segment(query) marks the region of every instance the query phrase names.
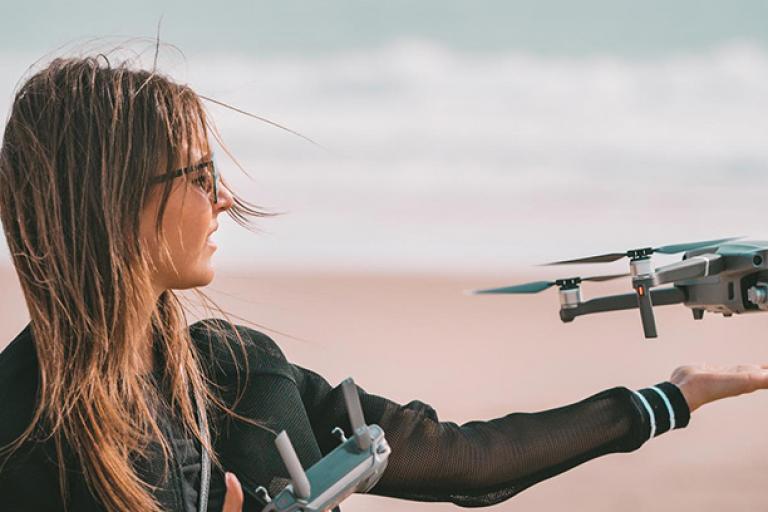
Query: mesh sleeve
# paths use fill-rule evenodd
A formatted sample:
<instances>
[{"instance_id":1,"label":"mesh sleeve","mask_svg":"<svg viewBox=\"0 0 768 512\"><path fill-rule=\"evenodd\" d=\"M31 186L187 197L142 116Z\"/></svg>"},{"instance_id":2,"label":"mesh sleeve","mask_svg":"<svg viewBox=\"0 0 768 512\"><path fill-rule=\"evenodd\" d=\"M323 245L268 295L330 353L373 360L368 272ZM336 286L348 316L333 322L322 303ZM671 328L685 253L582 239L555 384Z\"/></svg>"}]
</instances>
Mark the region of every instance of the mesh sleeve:
<instances>
[{"instance_id":1,"label":"mesh sleeve","mask_svg":"<svg viewBox=\"0 0 768 512\"><path fill-rule=\"evenodd\" d=\"M439 420L435 410L424 402L414 401L403 406L358 388L366 422L380 424L392 449L386 473L370 493L421 501L448 501L461 506L472 507L488 506L504 501L530 486L604 454L634 451L648 439L649 417L631 390L624 387L614 387L567 406L534 413L517 412L487 421L473 421L460 425ZM336 425L350 432L341 386L333 388L316 373L294 365L296 379L322 453L330 452L339 442L329 432Z\"/></svg>"}]
</instances>

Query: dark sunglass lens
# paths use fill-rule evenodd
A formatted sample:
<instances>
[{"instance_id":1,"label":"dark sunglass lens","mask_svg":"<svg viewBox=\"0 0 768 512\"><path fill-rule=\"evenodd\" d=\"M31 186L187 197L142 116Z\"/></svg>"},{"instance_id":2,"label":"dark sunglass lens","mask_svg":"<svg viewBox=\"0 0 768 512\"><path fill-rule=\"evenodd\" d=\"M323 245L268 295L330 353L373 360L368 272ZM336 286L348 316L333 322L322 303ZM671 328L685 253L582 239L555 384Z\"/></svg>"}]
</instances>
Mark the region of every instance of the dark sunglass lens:
<instances>
[{"instance_id":1,"label":"dark sunglass lens","mask_svg":"<svg viewBox=\"0 0 768 512\"><path fill-rule=\"evenodd\" d=\"M209 165L211 176L212 185L213 201L215 205L218 201L218 185L219 177L216 171L214 162L212 160Z\"/></svg>"}]
</instances>

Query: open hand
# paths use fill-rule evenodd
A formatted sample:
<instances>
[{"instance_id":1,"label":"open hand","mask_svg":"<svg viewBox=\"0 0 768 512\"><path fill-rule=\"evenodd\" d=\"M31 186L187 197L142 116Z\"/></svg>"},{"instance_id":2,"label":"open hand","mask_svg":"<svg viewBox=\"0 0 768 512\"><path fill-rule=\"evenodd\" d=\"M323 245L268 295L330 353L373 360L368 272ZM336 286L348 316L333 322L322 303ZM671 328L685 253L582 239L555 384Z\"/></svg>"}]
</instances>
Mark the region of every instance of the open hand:
<instances>
[{"instance_id":1,"label":"open hand","mask_svg":"<svg viewBox=\"0 0 768 512\"><path fill-rule=\"evenodd\" d=\"M222 512L242 512L244 497L240 483L234 474L227 472L225 475L226 493L222 510Z\"/></svg>"},{"instance_id":2,"label":"open hand","mask_svg":"<svg viewBox=\"0 0 768 512\"><path fill-rule=\"evenodd\" d=\"M720 399L753 392L762 389L768 389L768 364L758 365L719 366L706 364L695 364L678 367L673 371L670 381L679 387L689 406L691 412L704 404Z\"/></svg>"}]
</instances>

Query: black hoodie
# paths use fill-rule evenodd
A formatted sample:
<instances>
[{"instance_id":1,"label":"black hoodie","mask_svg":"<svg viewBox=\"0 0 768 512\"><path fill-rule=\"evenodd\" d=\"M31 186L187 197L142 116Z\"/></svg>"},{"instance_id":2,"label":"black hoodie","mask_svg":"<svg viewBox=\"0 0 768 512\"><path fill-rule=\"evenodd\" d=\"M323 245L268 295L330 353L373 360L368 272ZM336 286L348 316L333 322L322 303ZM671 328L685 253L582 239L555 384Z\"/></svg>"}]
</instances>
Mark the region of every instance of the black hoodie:
<instances>
[{"instance_id":1,"label":"black hoodie","mask_svg":"<svg viewBox=\"0 0 768 512\"><path fill-rule=\"evenodd\" d=\"M366 423L381 425L392 450L386 472L370 493L419 501L446 501L468 507L489 506L507 499L534 484L603 454L635 451L649 438L688 424L689 410L677 386L665 382L636 392L623 387L610 388L574 404L535 413L513 413L488 421L471 421L460 426L452 422L440 422L434 408L417 400L403 405L358 389ZM243 326L236 326L212 318L189 326L206 376L216 383L221 398L241 415L258 420L260 427L219 414L210 414L212 444L225 470L236 473L247 496L243 511L259 511L264 504L253 491L263 485L273 497L290 481L274 444L274 435L286 429L304 468L310 467L340 442L330 431L337 425L350 432L341 386L333 387L316 373L288 362L275 342L262 333ZM81 512L104 510L91 493L73 456L66 448L61 462L51 441L29 441L8 459L0 459L0 511L41 512L64 510L58 475L60 463L67 471L69 510ZM38 365L29 324L0 355L0 447L14 440L30 422L38 386ZM157 411L175 453L170 470L164 479L160 459L136 460L137 468L146 481L159 484L156 497L166 510L191 512L197 509L200 445L183 434L167 408ZM208 511L220 511L225 491L222 468L213 467ZM244 354L235 340L234 329L238 330L246 342ZM228 343L208 327L224 327Z\"/></svg>"}]
</instances>

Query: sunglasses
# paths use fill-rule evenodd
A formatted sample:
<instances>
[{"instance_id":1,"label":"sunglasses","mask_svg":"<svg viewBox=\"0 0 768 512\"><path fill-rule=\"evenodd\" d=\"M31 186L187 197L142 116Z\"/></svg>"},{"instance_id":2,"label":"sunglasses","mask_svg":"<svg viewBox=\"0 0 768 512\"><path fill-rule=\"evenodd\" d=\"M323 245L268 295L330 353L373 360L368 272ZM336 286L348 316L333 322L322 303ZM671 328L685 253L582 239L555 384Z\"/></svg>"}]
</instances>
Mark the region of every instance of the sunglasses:
<instances>
[{"instance_id":1,"label":"sunglasses","mask_svg":"<svg viewBox=\"0 0 768 512\"><path fill-rule=\"evenodd\" d=\"M192 178L192 182L203 190L211 197L214 204L218 203L218 188L219 176L215 168L214 160L207 160L194 165L167 172L158 176L153 177L149 183L158 183L174 179L192 173L198 173Z\"/></svg>"}]
</instances>

